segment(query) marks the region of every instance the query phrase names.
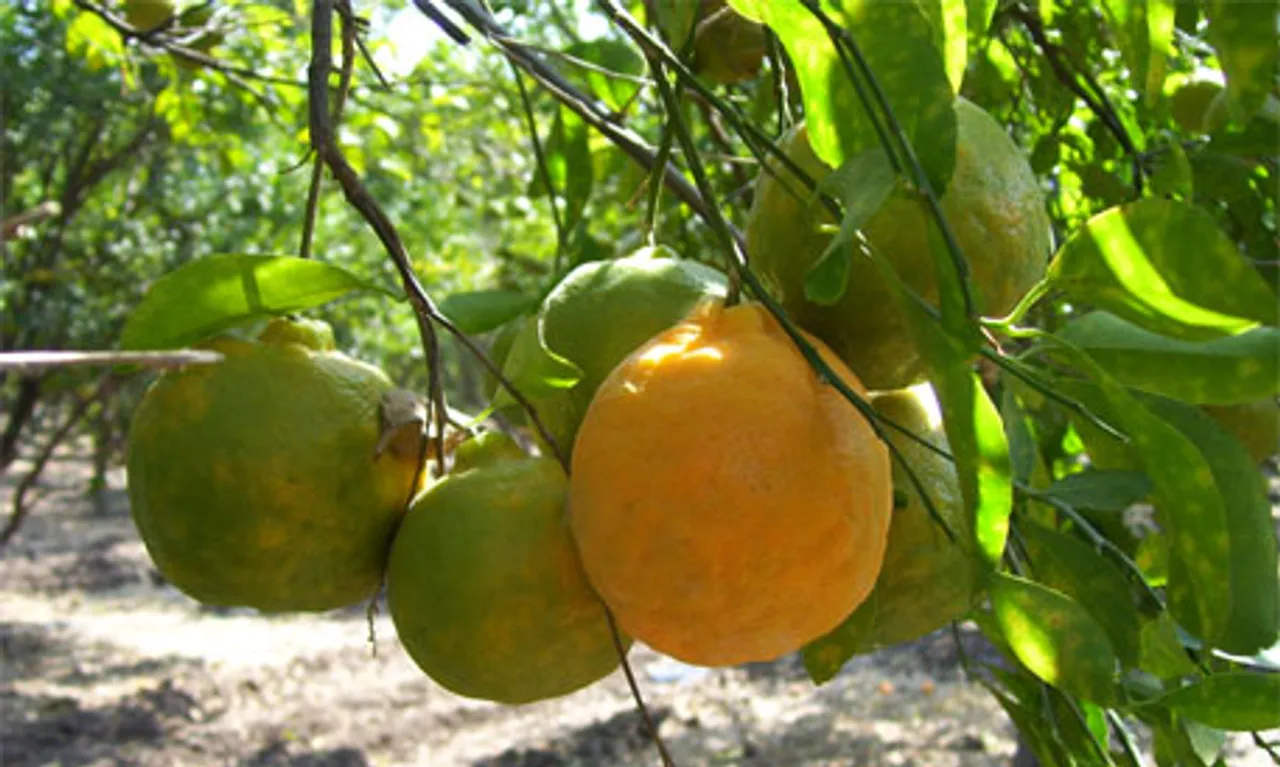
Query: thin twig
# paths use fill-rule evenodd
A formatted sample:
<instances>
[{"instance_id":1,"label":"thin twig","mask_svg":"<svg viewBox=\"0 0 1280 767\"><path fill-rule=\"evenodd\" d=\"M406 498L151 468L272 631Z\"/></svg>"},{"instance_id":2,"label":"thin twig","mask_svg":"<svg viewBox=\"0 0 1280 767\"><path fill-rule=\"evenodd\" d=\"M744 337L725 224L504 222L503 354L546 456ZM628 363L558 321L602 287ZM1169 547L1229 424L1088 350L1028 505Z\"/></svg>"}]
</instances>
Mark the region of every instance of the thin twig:
<instances>
[{"instance_id":1,"label":"thin twig","mask_svg":"<svg viewBox=\"0 0 1280 767\"><path fill-rule=\"evenodd\" d=\"M1141 154L1137 149L1101 85L1087 70L1073 64L1070 69L1064 61L1068 56L1061 47L1048 40L1042 21L1036 12L1014 3L1006 10L1023 25L1044 54L1045 59L1059 81L1081 99L1114 136L1131 159L1134 191L1134 198L1143 196L1144 182ZM1090 88L1085 88L1076 79L1076 72Z\"/></svg>"},{"instance_id":2,"label":"thin twig","mask_svg":"<svg viewBox=\"0 0 1280 767\"><path fill-rule=\"evenodd\" d=\"M657 162L656 154L639 135L616 122L613 115L593 98L581 92L528 48L509 37L492 16L473 0L445 0L447 4L469 24L493 43L512 61L531 76L552 95L581 117L586 123L603 135L645 169L652 169ZM711 222L713 205L692 186L674 165L668 164L663 171L664 184L699 216Z\"/></svg>"},{"instance_id":3,"label":"thin twig","mask_svg":"<svg viewBox=\"0 0 1280 767\"><path fill-rule=\"evenodd\" d=\"M539 175L546 191L553 223L557 236L557 248L553 272L559 274L562 256L567 247L567 233L561 217L557 197L557 191L553 182L546 159L530 97L520 69L513 62L507 60L518 88Z\"/></svg>"},{"instance_id":4,"label":"thin twig","mask_svg":"<svg viewBox=\"0 0 1280 767\"><path fill-rule=\"evenodd\" d=\"M567 466L567 460L530 401L509 381L480 347L439 311L416 275L397 229L363 184L335 142L328 105L328 78L331 71L332 19L334 0L315 0L311 30L312 54L308 71L309 93L309 121L312 146L338 182L347 200L373 230L394 264L414 311L430 369L429 400L435 425L436 457L438 467L442 472L445 453L443 442L447 412L441 383L442 367L439 363L439 342L434 328L437 324L457 339L482 365L529 415L531 423L562 465Z\"/></svg>"},{"instance_id":5,"label":"thin twig","mask_svg":"<svg viewBox=\"0 0 1280 767\"><path fill-rule=\"evenodd\" d=\"M151 368L178 368L188 365L216 364L224 360L221 353L205 350L151 351L128 352L110 351L39 351L0 352L0 371L16 371L20 373L36 369L90 366L138 365Z\"/></svg>"}]
</instances>

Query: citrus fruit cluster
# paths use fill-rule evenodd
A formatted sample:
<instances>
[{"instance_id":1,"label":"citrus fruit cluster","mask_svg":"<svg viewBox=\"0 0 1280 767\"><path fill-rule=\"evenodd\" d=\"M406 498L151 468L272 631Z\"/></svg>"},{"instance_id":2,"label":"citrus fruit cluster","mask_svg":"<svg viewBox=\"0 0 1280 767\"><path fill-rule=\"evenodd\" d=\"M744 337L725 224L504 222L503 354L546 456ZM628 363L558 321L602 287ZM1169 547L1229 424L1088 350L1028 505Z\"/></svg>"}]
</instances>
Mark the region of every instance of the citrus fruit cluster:
<instances>
[{"instance_id":1,"label":"citrus fruit cluster","mask_svg":"<svg viewBox=\"0 0 1280 767\"><path fill-rule=\"evenodd\" d=\"M867 275L856 302L828 312L806 305L793 285L825 247L818 218L798 199L781 196L768 170L761 177L749 233L752 259L800 322L786 325L760 302L727 303L727 279L718 271L659 248L572 269L507 339L503 377L527 385L542 432L542 456L528 455L507 435L483 432L457 446L448 475L425 487L421 431L387 433L390 412L403 396L379 370L337 352L324 323L276 319L253 341L222 337L208 344L226 357L221 364L165 373L147 392L135 415L129 454L129 491L138 528L158 568L179 588L201 601L271 610L324 610L367 599L385 577L391 617L407 654L432 678L458 694L515 704L561 695L596 681L615 669L633 638L690 664L721 665L770 660L802 648L815 677L834 672L850 654L913 638L964 614L977 596L979 575L968 547L972 534L929 387L899 388L919 378L922 362L901 328L889 287ZM978 287L995 306L1008 306L1041 268L1045 233L1016 152L979 160L968 155L1007 142L986 114L960 101L960 163L945 200L963 238L985 236L973 267ZM868 227L868 237L927 299L932 277L914 275L916 211L906 199L890 201ZM887 446L872 423L880 418L915 436L892 432ZM801 166L815 164L796 133ZM903 461L891 465L889 444ZM973 198L1004 192L1004 200Z\"/></svg>"}]
</instances>

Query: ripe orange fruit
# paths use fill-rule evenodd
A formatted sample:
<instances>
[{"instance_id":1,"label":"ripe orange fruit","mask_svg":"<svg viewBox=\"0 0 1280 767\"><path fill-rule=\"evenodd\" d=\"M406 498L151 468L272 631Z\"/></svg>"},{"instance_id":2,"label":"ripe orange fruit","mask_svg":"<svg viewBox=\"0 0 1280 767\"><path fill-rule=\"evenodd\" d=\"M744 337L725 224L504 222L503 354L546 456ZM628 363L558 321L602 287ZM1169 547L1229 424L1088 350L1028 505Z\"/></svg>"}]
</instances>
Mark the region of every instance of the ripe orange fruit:
<instances>
[{"instance_id":1,"label":"ripe orange fruit","mask_svg":"<svg viewBox=\"0 0 1280 767\"><path fill-rule=\"evenodd\" d=\"M919 492L897 460L893 465L893 485L901 501L893 512L883 565L871 594L838 628L804 648L805 664L813 678L820 681L832 677L850 656L921 637L967 613L980 590L983 569L966 544L973 537L953 462L886 425L884 431L914 471L940 515L957 538L953 542L931 516ZM910 389L874 393L870 401L878 413L945 451L949 449L932 387L922 384Z\"/></svg>"},{"instance_id":2,"label":"ripe orange fruit","mask_svg":"<svg viewBox=\"0 0 1280 767\"><path fill-rule=\"evenodd\" d=\"M771 163L786 183L770 172L761 172L745 233L752 266L799 324L827 342L871 390L900 389L925 379L925 364L911 338L906 319L890 287L870 258L855 251L846 292L834 306L822 306L804 298L804 277L829 245L832 235L822 227L834 224L824 207L794 175ZM958 133L954 173L940 203L964 253L985 314L1000 315L1010 310L1021 296L1044 275L1051 247L1050 226L1038 180L1020 150L990 114L963 98L955 102ZM928 235L931 217L912 196L900 191L891 197L862 229L868 243L894 266L898 275L929 302L939 301ZM814 154L802 125L782 140L782 149L812 178L819 181L832 170Z\"/></svg>"},{"instance_id":3,"label":"ripe orange fruit","mask_svg":"<svg viewBox=\"0 0 1280 767\"><path fill-rule=\"evenodd\" d=\"M513 704L564 695L604 677L618 666L619 660L602 603L589 587L563 518L567 481L560 465L550 458L515 457L519 450L509 438L495 433L459 447L459 458L466 461L416 500L395 538L387 573L389 608L400 639L413 660L438 683L458 694Z\"/></svg>"},{"instance_id":4,"label":"ripe orange fruit","mask_svg":"<svg viewBox=\"0 0 1280 767\"><path fill-rule=\"evenodd\" d=\"M179 589L201 602L273 611L333 609L370 597L380 582L394 531L408 502L419 461L416 451L393 448L374 458L380 435L380 398L394 386L381 370L335 351L331 331L325 323L274 320L254 342L221 337L206 346L225 355L223 363L164 373L146 392L133 416L127 459L128 487L133 517L149 553L161 573Z\"/></svg>"},{"instance_id":5,"label":"ripe orange fruit","mask_svg":"<svg viewBox=\"0 0 1280 767\"><path fill-rule=\"evenodd\" d=\"M870 592L881 564L892 505L888 452L855 407L817 376L777 321L761 305L724 306L710 301L627 357L600 386L581 426L573 453L569 499L570 525L589 579L629 635L690 664L719 665L774 659L834 628ZM861 382L820 342L810 339L824 360L853 391L863 393Z\"/></svg>"}]
</instances>

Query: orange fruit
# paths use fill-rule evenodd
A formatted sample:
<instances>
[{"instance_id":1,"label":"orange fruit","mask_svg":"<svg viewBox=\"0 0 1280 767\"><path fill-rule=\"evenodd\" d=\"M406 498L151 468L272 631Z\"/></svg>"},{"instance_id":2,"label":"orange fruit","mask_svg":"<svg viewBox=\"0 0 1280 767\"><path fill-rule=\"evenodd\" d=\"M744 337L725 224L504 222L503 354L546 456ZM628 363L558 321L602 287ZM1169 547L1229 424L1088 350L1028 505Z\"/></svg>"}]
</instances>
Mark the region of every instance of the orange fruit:
<instances>
[{"instance_id":1,"label":"orange fruit","mask_svg":"<svg viewBox=\"0 0 1280 767\"><path fill-rule=\"evenodd\" d=\"M509 437L494 433L459 447L460 466L416 500L396 536L387 571L389 609L399 636L410 657L434 680L457 694L512 704L524 703L566 694L606 676L618 666L619 659L602 603L589 587L563 517L567 483L562 467L554 459L523 457Z\"/></svg>"},{"instance_id":2,"label":"orange fruit","mask_svg":"<svg viewBox=\"0 0 1280 767\"><path fill-rule=\"evenodd\" d=\"M846 292L832 307L810 302L804 295L805 276L830 244L833 219L796 176L771 163L786 183L770 172L761 172L745 233L752 267L799 324L828 343L871 390L898 389L925 380L925 365L910 335L907 320L891 288L869 256L855 251ZM1044 275L1051 248L1050 225L1039 184L1025 157L998 122L976 105L964 99L956 99L957 135L955 173L939 201L967 261L982 312L989 315L1003 315ZM932 216L907 192L899 192L890 197L862 229L867 243L891 263L900 277L926 300L938 303L937 287L928 236ZM819 181L832 171L813 153L802 125L782 140L782 149L813 179Z\"/></svg>"},{"instance_id":3,"label":"orange fruit","mask_svg":"<svg viewBox=\"0 0 1280 767\"><path fill-rule=\"evenodd\" d=\"M571 468L568 517L588 578L629 634L668 655L693 664L721 665L768 660L794 650L835 627L870 592L880 568L892 506L888 451L853 405L818 377L777 321L760 305L723 306L715 301L700 304L688 318L645 343L616 367L597 391L578 433ZM860 382L822 343L810 338L824 360L854 392L865 393Z\"/></svg>"},{"instance_id":4,"label":"orange fruit","mask_svg":"<svg viewBox=\"0 0 1280 767\"><path fill-rule=\"evenodd\" d=\"M335 351L331 332L326 324L276 319L253 342L222 337L205 345L226 356L222 363L163 373L146 392L133 416L126 466L132 515L148 551L160 572L182 591L201 602L273 611L333 609L368 598L379 585L394 531L408 503L419 464L416 450L393 447L375 459L381 424L381 397L394 386L381 370Z\"/></svg>"}]
</instances>

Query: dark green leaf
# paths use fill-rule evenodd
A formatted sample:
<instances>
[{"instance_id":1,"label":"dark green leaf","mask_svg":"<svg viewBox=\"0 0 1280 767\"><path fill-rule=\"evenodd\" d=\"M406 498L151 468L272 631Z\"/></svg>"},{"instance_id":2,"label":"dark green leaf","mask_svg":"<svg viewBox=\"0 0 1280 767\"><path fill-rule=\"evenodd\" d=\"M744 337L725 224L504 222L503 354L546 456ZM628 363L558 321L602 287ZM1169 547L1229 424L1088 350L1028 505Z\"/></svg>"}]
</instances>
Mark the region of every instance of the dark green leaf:
<instances>
[{"instance_id":1,"label":"dark green leaf","mask_svg":"<svg viewBox=\"0 0 1280 767\"><path fill-rule=\"evenodd\" d=\"M1059 336L1085 351L1122 384L1145 391L1199 404L1231 404L1251 402L1280 394L1280 330L1264 325L1234 335L1203 341L1189 341L1156 334L1107 312L1095 311L1077 319L1061 330Z\"/></svg>"},{"instance_id":2,"label":"dark green leaf","mask_svg":"<svg viewBox=\"0 0 1280 767\"><path fill-rule=\"evenodd\" d=\"M1222 89L1220 84L1210 81L1195 81L1182 86L1172 94L1170 108L1174 119L1186 132L1194 134L1209 133L1205 126L1205 119L1209 112L1211 103Z\"/></svg>"},{"instance_id":3,"label":"dark green leaf","mask_svg":"<svg viewBox=\"0 0 1280 767\"><path fill-rule=\"evenodd\" d=\"M1170 607L1180 622L1199 636L1216 637L1225 627L1230 610L1229 555L1230 551L1224 503L1209 467L1197 448L1177 429L1149 411L1142 403L1077 350L1077 362L1092 373L1097 385L1058 379L1058 388L1087 403L1108 422L1119 426L1130 438L1132 453L1140 459L1153 486L1153 499L1164 531L1170 541L1170 570L1168 588Z\"/></svg>"},{"instance_id":4,"label":"dark green leaf","mask_svg":"<svg viewBox=\"0 0 1280 767\"><path fill-rule=\"evenodd\" d=\"M317 307L354 291L381 289L346 270L321 261L284 256L227 255L203 258L190 262L158 279L130 315L121 334L121 347L125 349L161 349L188 346L234 326L253 319L296 312Z\"/></svg>"},{"instance_id":5,"label":"dark green leaf","mask_svg":"<svg viewBox=\"0 0 1280 767\"><path fill-rule=\"evenodd\" d=\"M1168 612L1161 612L1157 617L1145 623L1141 631L1141 648L1138 666L1144 671L1164 680L1168 680L1196 673L1197 668L1188 656L1178 636L1176 626Z\"/></svg>"},{"instance_id":6,"label":"dark green leaf","mask_svg":"<svg viewBox=\"0 0 1280 767\"><path fill-rule=\"evenodd\" d=\"M1089 220L1060 250L1050 267L1050 280L1073 297L1164 335L1200 340L1237 333L1261 323L1276 325L1278 310L1275 295L1219 228L1209 213L1198 206L1172 200L1146 199L1107 210Z\"/></svg>"},{"instance_id":7,"label":"dark green leaf","mask_svg":"<svg viewBox=\"0 0 1280 767\"><path fill-rule=\"evenodd\" d=\"M1227 77L1227 89L1230 96L1230 111L1237 122L1247 121L1260 107L1274 85L1275 72L1280 53L1276 19L1280 6L1275 0L1208 0L1209 40L1216 50Z\"/></svg>"},{"instance_id":8,"label":"dark green leaf","mask_svg":"<svg viewBox=\"0 0 1280 767\"><path fill-rule=\"evenodd\" d=\"M1117 470L1088 470L1084 472L1069 475L1055 482L1047 491L1049 495L1072 507L1102 511L1123 511L1133 504L1147 497L1152 487L1150 480L1143 472Z\"/></svg>"},{"instance_id":9,"label":"dark green leaf","mask_svg":"<svg viewBox=\"0 0 1280 767\"><path fill-rule=\"evenodd\" d=\"M1202 410L1173 401L1152 399L1147 403L1153 412L1173 425L1197 447L1212 472L1214 481L1222 497L1230 546L1230 555L1226 563L1230 569L1231 611L1225 630L1212 639L1215 645L1237 655L1249 655L1273 645L1280 636L1280 578L1277 567L1277 543L1266 483L1245 448Z\"/></svg>"},{"instance_id":10,"label":"dark green leaf","mask_svg":"<svg viewBox=\"0 0 1280 767\"><path fill-rule=\"evenodd\" d=\"M1280 727L1280 675L1247 673L1226 673L1212 675L1193 684L1170 693L1160 703L1195 721L1229 731L1265 730Z\"/></svg>"},{"instance_id":11,"label":"dark green leaf","mask_svg":"<svg viewBox=\"0 0 1280 767\"><path fill-rule=\"evenodd\" d=\"M805 298L821 305L834 305L845 294L854 250L851 243L855 235L880 208L894 190L896 177L884 152L879 149L869 149L823 179L822 186L835 192L844 204L844 215L838 236L834 237L824 253L806 275L804 286Z\"/></svg>"},{"instance_id":12,"label":"dark green leaf","mask_svg":"<svg viewBox=\"0 0 1280 767\"><path fill-rule=\"evenodd\" d=\"M479 290L451 294L440 301L437 308L461 330L470 335L484 333L497 328L514 318L531 310L537 304L537 297L514 291L496 290Z\"/></svg>"},{"instance_id":13,"label":"dark green leaf","mask_svg":"<svg viewBox=\"0 0 1280 767\"><path fill-rule=\"evenodd\" d=\"M552 185L563 196L562 223L566 231L572 231L581 220L593 186L594 172L589 145L589 133L583 120L565 107L558 112L545 148L546 163Z\"/></svg>"},{"instance_id":14,"label":"dark green leaf","mask_svg":"<svg viewBox=\"0 0 1280 767\"><path fill-rule=\"evenodd\" d=\"M1036 580L1063 593L1084 607L1103 627L1122 664L1133 665L1138 661L1140 644L1140 626L1139 615L1129 594L1130 589L1124 573L1111 561L1101 556L1096 549L1077 539L1032 522L1019 525Z\"/></svg>"},{"instance_id":15,"label":"dark green leaf","mask_svg":"<svg viewBox=\"0 0 1280 767\"><path fill-rule=\"evenodd\" d=\"M661 29L671 47L678 51L692 33L700 4L686 0L653 0L648 7L654 15L657 26Z\"/></svg>"},{"instance_id":16,"label":"dark green leaf","mask_svg":"<svg viewBox=\"0 0 1280 767\"><path fill-rule=\"evenodd\" d=\"M1019 661L1042 680L1070 695L1105 705L1116 698L1116 656L1113 647L1101 625L1075 601L1062 593L1026 579L1001 573L993 573L990 582L992 607L1002 634Z\"/></svg>"}]
</instances>

